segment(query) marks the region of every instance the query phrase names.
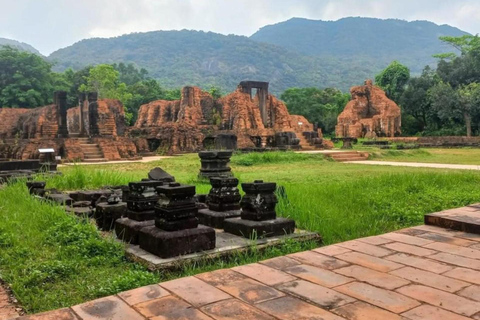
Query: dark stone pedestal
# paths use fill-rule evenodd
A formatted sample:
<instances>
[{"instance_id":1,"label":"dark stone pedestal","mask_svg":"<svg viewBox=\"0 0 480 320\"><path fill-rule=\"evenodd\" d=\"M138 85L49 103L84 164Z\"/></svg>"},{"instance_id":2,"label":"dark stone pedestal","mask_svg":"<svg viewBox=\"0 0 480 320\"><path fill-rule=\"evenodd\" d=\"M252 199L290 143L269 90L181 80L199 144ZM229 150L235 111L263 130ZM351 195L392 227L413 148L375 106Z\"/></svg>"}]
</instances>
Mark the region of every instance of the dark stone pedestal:
<instances>
[{"instance_id":1,"label":"dark stone pedestal","mask_svg":"<svg viewBox=\"0 0 480 320\"><path fill-rule=\"evenodd\" d=\"M44 197L47 199L57 203L63 205L71 206L74 202L75 201L66 194L59 193L57 194L48 194Z\"/></svg>"},{"instance_id":2,"label":"dark stone pedestal","mask_svg":"<svg viewBox=\"0 0 480 320\"><path fill-rule=\"evenodd\" d=\"M212 227L218 229L223 229L225 219L232 218L240 217L241 210L223 211L225 212L214 211L207 209L203 209L198 211L197 216L200 224Z\"/></svg>"},{"instance_id":3,"label":"dark stone pedestal","mask_svg":"<svg viewBox=\"0 0 480 320\"><path fill-rule=\"evenodd\" d=\"M117 238L127 243L134 244L139 244L139 231L143 228L156 225L154 220L141 221L137 221L127 218L121 218L116 220L115 225L115 231Z\"/></svg>"},{"instance_id":4,"label":"dark stone pedestal","mask_svg":"<svg viewBox=\"0 0 480 320\"><path fill-rule=\"evenodd\" d=\"M241 236L248 238L259 238L284 235L293 233L295 229L295 222L292 220L284 218L278 218L271 220L258 221L246 220L239 218L234 218L232 219L226 219L224 222L224 231L233 234Z\"/></svg>"},{"instance_id":5,"label":"dark stone pedestal","mask_svg":"<svg viewBox=\"0 0 480 320\"><path fill-rule=\"evenodd\" d=\"M203 151L198 154L201 160L201 168L199 173L199 177L207 178L216 177L232 177L233 175L229 166L230 159L233 153L232 151Z\"/></svg>"},{"instance_id":6,"label":"dark stone pedestal","mask_svg":"<svg viewBox=\"0 0 480 320\"><path fill-rule=\"evenodd\" d=\"M215 240L216 238L214 229L200 226L197 228L187 229L176 231L165 231L153 226L141 229L140 232L139 243L141 248L162 258L168 258L181 255L184 255L200 251L210 250L215 248Z\"/></svg>"},{"instance_id":7,"label":"dark stone pedestal","mask_svg":"<svg viewBox=\"0 0 480 320\"><path fill-rule=\"evenodd\" d=\"M154 220L155 218L155 212L152 208L152 210L142 211L137 211L127 210L127 212L126 216L130 219L137 221L141 221Z\"/></svg>"},{"instance_id":8,"label":"dark stone pedestal","mask_svg":"<svg viewBox=\"0 0 480 320\"><path fill-rule=\"evenodd\" d=\"M105 189L101 189L99 190L88 190L72 192L69 195L73 200L78 201L90 201L92 207L95 207L97 200L102 196L106 198L110 197L113 193L113 191L111 190Z\"/></svg>"},{"instance_id":9,"label":"dark stone pedestal","mask_svg":"<svg viewBox=\"0 0 480 320\"><path fill-rule=\"evenodd\" d=\"M100 203L96 206L95 219L99 228L104 231L109 231L114 229L115 221L120 218L126 216L127 210L127 204L123 202L113 204L105 203Z\"/></svg>"}]
</instances>

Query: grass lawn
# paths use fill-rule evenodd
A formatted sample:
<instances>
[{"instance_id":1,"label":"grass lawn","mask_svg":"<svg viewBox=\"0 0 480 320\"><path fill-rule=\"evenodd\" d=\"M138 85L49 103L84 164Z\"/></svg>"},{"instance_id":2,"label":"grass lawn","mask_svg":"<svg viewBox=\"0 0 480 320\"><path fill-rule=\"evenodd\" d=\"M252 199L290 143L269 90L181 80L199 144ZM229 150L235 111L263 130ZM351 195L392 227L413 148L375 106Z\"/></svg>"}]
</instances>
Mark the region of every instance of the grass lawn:
<instances>
[{"instance_id":1,"label":"grass lawn","mask_svg":"<svg viewBox=\"0 0 480 320\"><path fill-rule=\"evenodd\" d=\"M287 196L277 207L279 215L295 219L299 227L321 233L326 244L382 233L422 223L424 214L480 201L480 172L342 164L324 160L322 155L282 153L234 155L231 166L236 177L245 182L261 179L276 182L286 188ZM66 214L60 207L40 202L29 196L23 182L0 189L0 277L9 284L22 305L31 313L63 307L140 286L168 279L255 261L274 256L311 248L313 243L302 244L287 241L282 248L259 252L254 248L248 253L236 255L225 261L209 261L188 265L175 272L152 273L139 266L125 260L122 245L99 233L92 223ZM146 177L147 172L155 166L160 166L176 177L178 182L197 185L197 193L208 193L209 183L196 179L200 164L197 155L187 155L149 163L107 164L91 166L75 166L63 167L64 176L49 178L47 187L68 190L125 184Z\"/></svg>"},{"instance_id":2,"label":"grass lawn","mask_svg":"<svg viewBox=\"0 0 480 320\"><path fill-rule=\"evenodd\" d=\"M384 161L415 162L434 163L453 164L480 165L480 148L428 148L404 150L384 150L377 148L358 147L357 150L365 150L371 154L370 160Z\"/></svg>"}]
</instances>

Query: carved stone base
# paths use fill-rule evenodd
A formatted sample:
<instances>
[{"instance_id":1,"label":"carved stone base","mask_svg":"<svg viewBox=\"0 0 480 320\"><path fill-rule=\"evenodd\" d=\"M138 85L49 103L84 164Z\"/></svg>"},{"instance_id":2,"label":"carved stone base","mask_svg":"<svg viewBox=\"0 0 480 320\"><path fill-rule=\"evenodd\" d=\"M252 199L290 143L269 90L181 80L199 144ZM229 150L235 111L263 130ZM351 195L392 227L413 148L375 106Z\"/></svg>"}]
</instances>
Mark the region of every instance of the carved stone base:
<instances>
[{"instance_id":1,"label":"carved stone base","mask_svg":"<svg viewBox=\"0 0 480 320\"><path fill-rule=\"evenodd\" d=\"M252 239L266 237L279 236L293 233L295 229L295 222L292 220L284 218L279 218L272 220L258 221L244 220L240 218L233 218L231 219L226 219L224 222L224 231L233 234L241 236Z\"/></svg>"},{"instance_id":2,"label":"carved stone base","mask_svg":"<svg viewBox=\"0 0 480 320\"><path fill-rule=\"evenodd\" d=\"M169 232L159 229L154 226L141 229L139 236L139 240L140 248L145 250L162 258L168 258L192 253L202 251L210 250L215 248L215 241L216 239L215 230L211 228L201 226L197 228Z\"/></svg>"},{"instance_id":3,"label":"carved stone base","mask_svg":"<svg viewBox=\"0 0 480 320\"><path fill-rule=\"evenodd\" d=\"M151 226L154 226L155 222L154 220L141 221L137 221L126 218L121 218L116 220L115 225L115 231L117 238L125 242L132 244L138 244L139 240L139 231L143 228Z\"/></svg>"},{"instance_id":4,"label":"carved stone base","mask_svg":"<svg viewBox=\"0 0 480 320\"><path fill-rule=\"evenodd\" d=\"M198 217L200 224L218 229L223 229L225 219L232 218L240 217L240 210L236 210L220 212L214 211L207 209L203 209L198 211L197 217Z\"/></svg>"}]
</instances>

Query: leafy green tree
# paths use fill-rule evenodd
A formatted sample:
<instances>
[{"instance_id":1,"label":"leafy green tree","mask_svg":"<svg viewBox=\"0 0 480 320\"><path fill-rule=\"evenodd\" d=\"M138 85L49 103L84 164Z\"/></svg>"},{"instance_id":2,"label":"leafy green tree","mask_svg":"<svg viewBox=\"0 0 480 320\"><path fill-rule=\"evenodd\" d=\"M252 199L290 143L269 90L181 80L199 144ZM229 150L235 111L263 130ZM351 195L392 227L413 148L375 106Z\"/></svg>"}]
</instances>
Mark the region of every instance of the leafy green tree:
<instances>
[{"instance_id":1,"label":"leafy green tree","mask_svg":"<svg viewBox=\"0 0 480 320\"><path fill-rule=\"evenodd\" d=\"M9 47L3 47L0 50L0 107L27 108L32 108L48 104L52 102L54 86L54 80L51 70L51 64L47 62L41 57L37 55Z\"/></svg>"},{"instance_id":2,"label":"leafy green tree","mask_svg":"<svg viewBox=\"0 0 480 320\"><path fill-rule=\"evenodd\" d=\"M311 123L317 123L325 134L332 134L334 131L338 116L350 99L350 95L342 93L340 90L333 88L320 89L316 88L289 88L281 95L281 99L285 102L290 113L305 116Z\"/></svg>"},{"instance_id":3,"label":"leafy green tree","mask_svg":"<svg viewBox=\"0 0 480 320\"><path fill-rule=\"evenodd\" d=\"M435 71L428 66L426 66L421 75L422 76L410 78L405 90L401 96L400 103L402 110L402 132L409 134L415 134L419 132L423 132L429 125L432 121L433 111L429 94L429 90L440 81L438 76Z\"/></svg>"},{"instance_id":4,"label":"leafy green tree","mask_svg":"<svg viewBox=\"0 0 480 320\"><path fill-rule=\"evenodd\" d=\"M208 91L212 96L214 99L218 99L222 97L223 94L221 88L220 88L216 86L211 86L209 90Z\"/></svg>"},{"instance_id":5,"label":"leafy green tree","mask_svg":"<svg viewBox=\"0 0 480 320\"><path fill-rule=\"evenodd\" d=\"M142 81L149 79L147 70L143 68L137 69L133 63L128 64L120 63L118 64L112 64L113 68L119 72L119 81L125 83L128 87Z\"/></svg>"},{"instance_id":6,"label":"leafy green tree","mask_svg":"<svg viewBox=\"0 0 480 320\"><path fill-rule=\"evenodd\" d=\"M375 80L376 84L382 88L386 93L388 97L398 103L403 92L410 77L410 72L408 68L397 61L393 61L390 65L377 75L375 76Z\"/></svg>"},{"instance_id":7,"label":"leafy green tree","mask_svg":"<svg viewBox=\"0 0 480 320\"><path fill-rule=\"evenodd\" d=\"M480 114L480 83L472 83L468 85L463 85L455 89L449 84L442 81L431 89L429 93L432 101L432 105L436 111L439 118L447 122L452 122L452 120L463 120L466 130L467 137L472 135L472 118L478 118Z\"/></svg>"}]
</instances>

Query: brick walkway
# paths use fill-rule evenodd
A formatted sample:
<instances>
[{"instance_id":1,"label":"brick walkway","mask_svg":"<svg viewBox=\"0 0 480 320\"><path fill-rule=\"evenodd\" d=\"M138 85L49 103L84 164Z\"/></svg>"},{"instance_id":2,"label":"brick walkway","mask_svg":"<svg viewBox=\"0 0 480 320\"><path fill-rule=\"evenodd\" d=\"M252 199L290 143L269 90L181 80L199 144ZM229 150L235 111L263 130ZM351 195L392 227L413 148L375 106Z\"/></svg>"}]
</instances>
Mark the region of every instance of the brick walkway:
<instances>
[{"instance_id":1,"label":"brick walkway","mask_svg":"<svg viewBox=\"0 0 480 320\"><path fill-rule=\"evenodd\" d=\"M383 235L355 240L268 260L255 264L220 270L140 288L65 309L18 319L53 320L82 319L86 320L189 319L239 319L244 320L261 319L386 320L445 320L480 319L480 235L472 234L429 226L419 226Z\"/></svg>"}]
</instances>

